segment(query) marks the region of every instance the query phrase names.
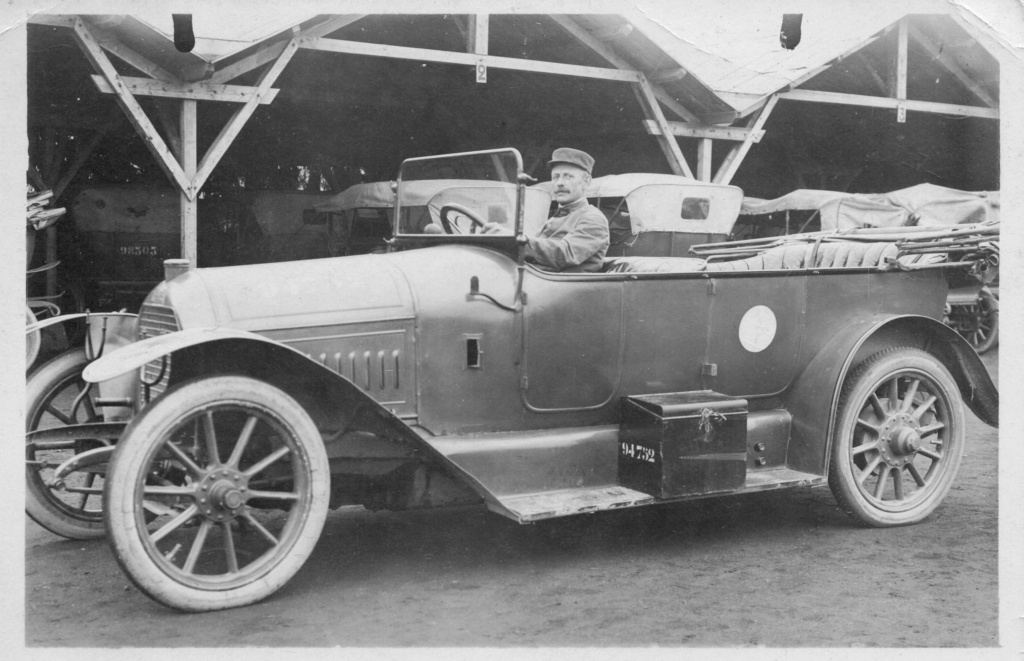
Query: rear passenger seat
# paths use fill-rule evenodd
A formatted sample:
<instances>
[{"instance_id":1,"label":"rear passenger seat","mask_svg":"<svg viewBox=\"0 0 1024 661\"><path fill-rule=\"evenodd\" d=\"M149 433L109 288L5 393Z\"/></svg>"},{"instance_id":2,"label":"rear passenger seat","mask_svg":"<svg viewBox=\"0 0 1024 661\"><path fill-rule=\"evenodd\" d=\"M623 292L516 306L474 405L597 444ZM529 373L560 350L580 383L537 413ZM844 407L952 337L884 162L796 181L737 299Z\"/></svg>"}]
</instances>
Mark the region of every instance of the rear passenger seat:
<instances>
[{"instance_id":1,"label":"rear passenger seat","mask_svg":"<svg viewBox=\"0 0 1024 661\"><path fill-rule=\"evenodd\" d=\"M602 271L608 273L665 273L779 270L831 268L883 267L899 253L896 244L891 242L822 242L792 244L771 248L755 256L731 261L708 261L696 258L670 257L618 257L605 260ZM942 262L944 254L910 255L898 258L903 264Z\"/></svg>"}]
</instances>

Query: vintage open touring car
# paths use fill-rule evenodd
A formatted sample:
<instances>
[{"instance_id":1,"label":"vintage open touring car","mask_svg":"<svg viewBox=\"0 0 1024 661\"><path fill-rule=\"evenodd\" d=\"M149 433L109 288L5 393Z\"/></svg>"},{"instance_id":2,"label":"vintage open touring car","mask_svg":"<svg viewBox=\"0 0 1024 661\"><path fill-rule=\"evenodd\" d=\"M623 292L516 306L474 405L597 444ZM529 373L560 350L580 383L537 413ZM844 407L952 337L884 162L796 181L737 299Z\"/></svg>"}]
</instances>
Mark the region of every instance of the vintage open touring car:
<instances>
[{"instance_id":1,"label":"vintage open touring car","mask_svg":"<svg viewBox=\"0 0 1024 661\"><path fill-rule=\"evenodd\" d=\"M991 225L932 231L859 231L785 238L772 243L704 246L699 257L679 257L662 248L610 257L601 273L543 272L525 261L521 238L543 224L551 199L543 187L528 186L519 152L509 149L406 160L397 177L393 233L388 253L169 273L130 323L92 323L95 339L76 364L53 368L48 385L30 388L28 435L30 498L51 523L63 521L71 535L106 534L120 566L146 595L178 610L205 611L249 604L272 594L299 569L317 541L329 509L347 505L396 510L476 503L519 522L778 488L829 484L842 507L867 525L890 526L919 522L937 508L954 480L965 446L964 402L986 423L997 424L999 395L974 350L941 320L948 283L983 272L999 229ZM719 204L737 205L737 189L679 180L676 198L683 230L693 209L712 215ZM404 191L437 179L453 179L425 204L407 204ZM76 407L51 427L39 421L57 410L59 397ZM486 221L506 224L509 236L477 232ZM59 499L56 487L82 477L72 498ZM63 447L74 452L56 468L44 456ZM102 480L102 505L83 506Z\"/></svg>"}]
</instances>

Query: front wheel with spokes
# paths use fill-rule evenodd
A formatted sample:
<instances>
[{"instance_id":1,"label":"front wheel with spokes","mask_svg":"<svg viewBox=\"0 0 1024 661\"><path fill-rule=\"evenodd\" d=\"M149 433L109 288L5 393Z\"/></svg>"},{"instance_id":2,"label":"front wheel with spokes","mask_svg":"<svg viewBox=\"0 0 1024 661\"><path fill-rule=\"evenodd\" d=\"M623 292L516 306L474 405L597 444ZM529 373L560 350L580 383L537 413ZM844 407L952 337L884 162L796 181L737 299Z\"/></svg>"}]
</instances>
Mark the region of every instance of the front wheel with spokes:
<instances>
[{"instance_id":1,"label":"front wheel with spokes","mask_svg":"<svg viewBox=\"0 0 1024 661\"><path fill-rule=\"evenodd\" d=\"M945 367L933 356L919 349L895 348L878 353L867 360L846 380L840 402L831 457L829 484L840 506L860 521L878 527L904 525L918 522L933 512L951 488L964 452L965 419L957 385Z\"/></svg>"},{"instance_id":2,"label":"front wheel with spokes","mask_svg":"<svg viewBox=\"0 0 1024 661\"><path fill-rule=\"evenodd\" d=\"M188 611L207 611L241 606L263 599L284 585L297 572L314 547L326 517L330 480L326 452L317 428L303 408L286 393L262 381L240 376L202 377L177 385L141 412L125 430L111 464L105 493L107 533L119 564L135 584L150 597L170 607Z\"/></svg>"}]
</instances>

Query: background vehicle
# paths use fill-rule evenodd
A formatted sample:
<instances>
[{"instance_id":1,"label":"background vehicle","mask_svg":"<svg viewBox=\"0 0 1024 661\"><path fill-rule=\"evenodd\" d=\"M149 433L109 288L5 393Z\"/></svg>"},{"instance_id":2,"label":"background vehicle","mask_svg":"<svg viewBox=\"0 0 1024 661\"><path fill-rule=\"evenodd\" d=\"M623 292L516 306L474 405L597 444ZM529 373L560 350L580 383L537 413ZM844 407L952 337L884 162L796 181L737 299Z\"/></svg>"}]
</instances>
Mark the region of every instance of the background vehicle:
<instances>
[{"instance_id":1,"label":"background vehicle","mask_svg":"<svg viewBox=\"0 0 1024 661\"><path fill-rule=\"evenodd\" d=\"M180 255L179 196L169 189L122 186L84 188L75 197L68 210L76 232L63 243L65 276L79 283L84 293L86 308L96 310L137 309L145 295L163 276L163 261ZM317 203L327 198L328 194L290 191L233 191L225 193L206 193L198 203L199 259L203 265L220 266L293 260L328 256L320 232L304 223Z\"/></svg>"},{"instance_id":2,"label":"background vehicle","mask_svg":"<svg viewBox=\"0 0 1024 661\"><path fill-rule=\"evenodd\" d=\"M774 200L744 198L736 235L740 240L818 230L841 230L864 227L948 227L957 225L999 221L1000 192L967 192L929 184L920 185L883 194L853 194L831 191L800 189ZM990 265L983 280L971 282L949 293L944 321L968 340L979 354L998 345L998 250L989 255Z\"/></svg>"},{"instance_id":3,"label":"background vehicle","mask_svg":"<svg viewBox=\"0 0 1024 661\"><path fill-rule=\"evenodd\" d=\"M869 526L916 523L934 511L952 485L964 447L963 401L988 424L998 421L998 394L974 351L941 321L948 280L984 266L998 236L990 226L886 234L875 231L788 239L774 246L720 244L706 248L701 258L631 255L609 259L603 273L548 273L525 263L520 236L544 223L551 198L541 189L527 188L518 151L497 150L405 161L397 179L394 236L387 254L198 270L165 279L146 299L137 322L137 341L102 356L82 373L90 384L129 378L133 416L116 440L105 485L103 511L115 556L132 581L151 597L177 609L203 611L249 604L274 592L298 570L318 538L328 508L349 505L396 510L479 503L520 523L701 497L829 483L843 508ZM404 193L446 169L458 173L453 186L436 192L424 210ZM503 222L513 231L508 236L475 232L484 222ZM928 252L939 238L947 244L943 253Z\"/></svg>"}]
</instances>

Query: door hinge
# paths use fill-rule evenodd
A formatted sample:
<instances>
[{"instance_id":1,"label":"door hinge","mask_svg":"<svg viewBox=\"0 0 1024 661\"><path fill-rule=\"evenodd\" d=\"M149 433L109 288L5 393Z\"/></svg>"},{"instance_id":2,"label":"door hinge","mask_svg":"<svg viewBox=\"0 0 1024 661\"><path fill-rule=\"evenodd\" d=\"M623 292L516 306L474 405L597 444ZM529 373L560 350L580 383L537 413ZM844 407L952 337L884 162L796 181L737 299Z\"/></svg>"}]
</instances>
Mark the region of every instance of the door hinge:
<instances>
[{"instance_id":1,"label":"door hinge","mask_svg":"<svg viewBox=\"0 0 1024 661\"><path fill-rule=\"evenodd\" d=\"M716 291L716 280L708 280L708 295L711 296L715 295Z\"/></svg>"},{"instance_id":2,"label":"door hinge","mask_svg":"<svg viewBox=\"0 0 1024 661\"><path fill-rule=\"evenodd\" d=\"M702 366L702 376L715 377L717 376L717 363L704 363Z\"/></svg>"}]
</instances>

